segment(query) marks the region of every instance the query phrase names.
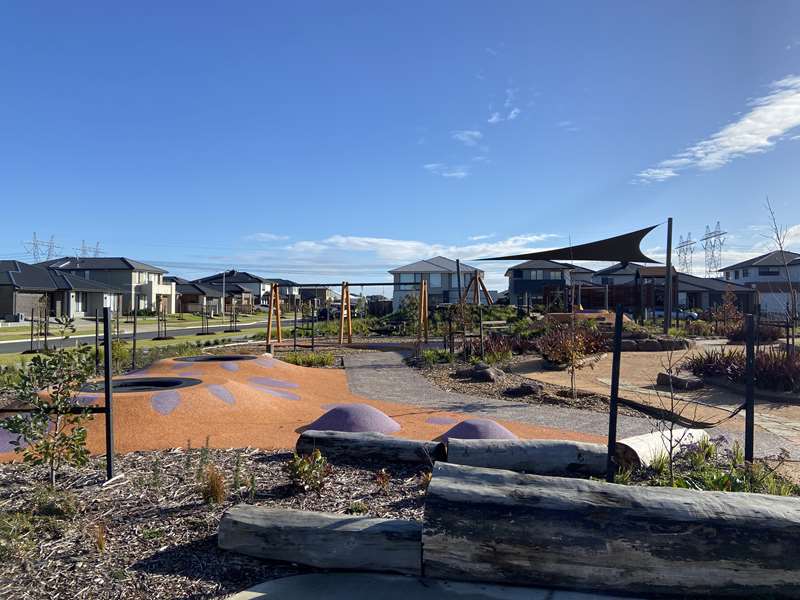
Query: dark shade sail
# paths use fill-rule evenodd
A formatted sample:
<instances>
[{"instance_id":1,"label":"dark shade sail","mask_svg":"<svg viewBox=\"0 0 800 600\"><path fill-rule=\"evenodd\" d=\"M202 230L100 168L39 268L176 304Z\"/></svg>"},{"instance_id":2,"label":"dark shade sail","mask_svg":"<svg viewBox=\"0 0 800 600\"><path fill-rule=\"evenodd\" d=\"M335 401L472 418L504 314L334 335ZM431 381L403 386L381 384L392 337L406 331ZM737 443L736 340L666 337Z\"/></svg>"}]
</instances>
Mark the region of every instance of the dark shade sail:
<instances>
[{"instance_id":1,"label":"dark shade sail","mask_svg":"<svg viewBox=\"0 0 800 600\"><path fill-rule=\"evenodd\" d=\"M570 261L574 260L654 263L658 262L643 254L640 248L640 243L645 236L659 225L655 225L643 229L598 241L557 249L521 254L481 259L479 260L532 260L537 259Z\"/></svg>"}]
</instances>

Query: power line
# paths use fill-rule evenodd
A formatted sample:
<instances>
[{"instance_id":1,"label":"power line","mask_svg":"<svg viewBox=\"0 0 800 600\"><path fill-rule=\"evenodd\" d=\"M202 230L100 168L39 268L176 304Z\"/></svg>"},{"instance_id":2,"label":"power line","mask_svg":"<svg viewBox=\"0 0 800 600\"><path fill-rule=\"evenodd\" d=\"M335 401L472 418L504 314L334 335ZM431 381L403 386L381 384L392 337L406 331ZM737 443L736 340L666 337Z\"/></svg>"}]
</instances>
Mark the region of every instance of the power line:
<instances>
[{"instance_id":1,"label":"power line","mask_svg":"<svg viewBox=\"0 0 800 600\"><path fill-rule=\"evenodd\" d=\"M693 259L694 247L697 242L691 239L691 232L689 232L685 240L681 235L679 239L679 243L676 247L676 249L678 260L678 267L680 271L691 274L693 267Z\"/></svg>"},{"instance_id":2,"label":"power line","mask_svg":"<svg viewBox=\"0 0 800 600\"><path fill-rule=\"evenodd\" d=\"M718 277L718 272L722 267L723 248L727 231L722 231L719 220L717 221L715 229L711 231L710 226L706 225L705 235L700 239L705 253L705 277Z\"/></svg>"}]
</instances>

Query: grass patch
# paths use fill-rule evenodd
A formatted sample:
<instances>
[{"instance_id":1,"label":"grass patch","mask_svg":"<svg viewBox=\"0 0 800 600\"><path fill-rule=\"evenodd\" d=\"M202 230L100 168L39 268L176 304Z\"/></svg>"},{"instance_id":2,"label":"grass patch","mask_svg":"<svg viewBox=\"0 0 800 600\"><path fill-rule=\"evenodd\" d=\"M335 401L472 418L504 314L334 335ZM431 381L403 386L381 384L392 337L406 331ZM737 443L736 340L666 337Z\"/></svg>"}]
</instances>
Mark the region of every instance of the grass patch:
<instances>
[{"instance_id":1,"label":"grass patch","mask_svg":"<svg viewBox=\"0 0 800 600\"><path fill-rule=\"evenodd\" d=\"M309 367L329 367L334 365L334 357L332 353L328 352L290 352L279 356L280 360L295 365Z\"/></svg>"}]
</instances>

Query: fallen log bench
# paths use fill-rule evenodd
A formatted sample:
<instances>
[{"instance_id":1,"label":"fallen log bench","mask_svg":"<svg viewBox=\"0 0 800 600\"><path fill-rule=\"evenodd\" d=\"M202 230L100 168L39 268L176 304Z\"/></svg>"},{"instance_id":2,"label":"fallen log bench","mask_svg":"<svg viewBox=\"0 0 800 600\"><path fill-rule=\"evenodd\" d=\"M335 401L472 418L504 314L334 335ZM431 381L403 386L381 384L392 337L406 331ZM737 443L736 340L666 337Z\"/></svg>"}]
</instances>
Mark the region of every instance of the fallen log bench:
<instances>
[{"instance_id":1,"label":"fallen log bench","mask_svg":"<svg viewBox=\"0 0 800 600\"><path fill-rule=\"evenodd\" d=\"M647 467L660 455L669 456L669 447L672 446L674 454L683 451L692 444L696 444L709 438L708 434L705 430L680 428L675 427L672 431L659 431L633 436L617 441L616 446L616 457L619 465L624 468L634 468Z\"/></svg>"},{"instance_id":2,"label":"fallen log bench","mask_svg":"<svg viewBox=\"0 0 800 600\"><path fill-rule=\"evenodd\" d=\"M607 449L604 445L560 440L511 440L459 439L451 438L447 445L447 462L452 463L480 467L502 469L544 475L560 475L564 476L585 475L603 476L606 472L607 458Z\"/></svg>"},{"instance_id":3,"label":"fallen log bench","mask_svg":"<svg viewBox=\"0 0 800 600\"><path fill-rule=\"evenodd\" d=\"M682 489L619 485L580 479L550 477L437 462L427 494L423 530L423 574L427 577L458 580L496 582L512 585L544 586L612 593L687 597L720 596L800 598L800 499L743 493L703 492Z\"/></svg>"},{"instance_id":4,"label":"fallen log bench","mask_svg":"<svg viewBox=\"0 0 800 600\"><path fill-rule=\"evenodd\" d=\"M421 524L413 521L375 518L279 508L238 505L226 511L221 520L218 533L218 544L220 548L260 558L290 562L321 568L390 572L414 575L421 575Z\"/></svg>"},{"instance_id":5,"label":"fallen log bench","mask_svg":"<svg viewBox=\"0 0 800 600\"><path fill-rule=\"evenodd\" d=\"M308 430L301 433L295 448L298 454L308 454L317 449L328 459L334 461L338 459L351 460L369 459L394 462L415 463L431 465L434 461L446 459L445 444L438 442L398 438L379 433L363 432L354 433L350 432Z\"/></svg>"}]
</instances>

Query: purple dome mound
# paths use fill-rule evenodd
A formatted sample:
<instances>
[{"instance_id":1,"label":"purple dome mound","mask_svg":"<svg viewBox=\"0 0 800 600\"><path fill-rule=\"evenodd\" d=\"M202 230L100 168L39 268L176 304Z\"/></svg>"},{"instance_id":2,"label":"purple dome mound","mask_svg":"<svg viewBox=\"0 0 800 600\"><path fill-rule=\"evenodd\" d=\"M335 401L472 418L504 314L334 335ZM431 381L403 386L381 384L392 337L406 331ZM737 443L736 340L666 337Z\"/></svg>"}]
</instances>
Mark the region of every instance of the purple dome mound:
<instances>
[{"instance_id":1,"label":"purple dome mound","mask_svg":"<svg viewBox=\"0 0 800 600\"><path fill-rule=\"evenodd\" d=\"M351 404L343 404L335 406L309 425L306 429L313 430L351 432L363 432L392 433L398 431L401 427L399 423L381 411L367 404L355 403Z\"/></svg>"},{"instance_id":2,"label":"purple dome mound","mask_svg":"<svg viewBox=\"0 0 800 600\"><path fill-rule=\"evenodd\" d=\"M519 439L516 435L503 426L494 421L489 419L476 418L465 420L459 423L440 436L441 441L446 441L450 438L461 439Z\"/></svg>"}]
</instances>

